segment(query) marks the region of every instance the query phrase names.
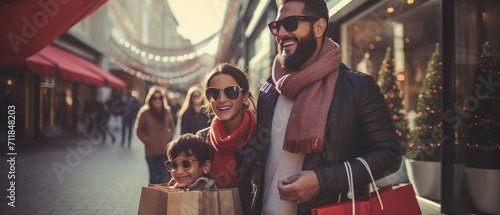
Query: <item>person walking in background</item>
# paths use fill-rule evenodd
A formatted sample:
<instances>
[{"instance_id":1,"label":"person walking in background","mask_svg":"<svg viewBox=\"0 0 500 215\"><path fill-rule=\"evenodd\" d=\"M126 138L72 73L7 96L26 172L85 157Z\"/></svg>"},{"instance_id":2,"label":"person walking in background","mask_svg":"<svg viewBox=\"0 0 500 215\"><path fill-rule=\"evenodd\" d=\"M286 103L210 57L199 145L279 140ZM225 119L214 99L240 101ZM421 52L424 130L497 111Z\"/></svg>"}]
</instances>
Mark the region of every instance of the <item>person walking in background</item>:
<instances>
[{"instance_id":1,"label":"person walking in background","mask_svg":"<svg viewBox=\"0 0 500 215\"><path fill-rule=\"evenodd\" d=\"M140 108L135 125L135 131L138 137L143 143L145 147L145 153L150 175L150 184L167 183L170 179L170 173L168 175L163 163L168 160L168 158L165 152L165 148L167 145L173 138L175 128L172 115L164 94L163 93L162 88L155 86L150 88L145 100L145 104Z\"/></svg>"},{"instance_id":2,"label":"person walking in background","mask_svg":"<svg viewBox=\"0 0 500 215\"><path fill-rule=\"evenodd\" d=\"M181 134L191 133L194 134L198 131L209 126L209 118L203 111L201 95L202 93L201 88L197 86L192 86L188 91L185 99L181 108L179 112L180 123L181 127Z\"/></svg>"},{"instance_id":3,"label":"person walking in background","mask_svg":"<svg viewBox=\"0 0 500 215\"><path fill-rule=\"evenodd\" d=\"M131 146L131 141L134 122L136 118L137 113L139 109L139 102L135 97L131 95L131 92L127 92L122 98L122 105L121 105L124 109L125 110L123 115L122 116L122 135L121 147L125 146L125 145L128 140L128 148L132 147ZM127 134L128 134L127 139L125 139L126 135Z\"/></svg>"},{"instance_id":4,"label":"person walking in background","mask_svg":"<svg viewBox=\"0 0 500 215\"><path fill-rule=\"evenodd\" d=\"M326 36L329 18L327 5L324 0L277 0L278 9L276 19L267 25L275 38L278 52L272 67L271 76L261 88L258 101L256 141L251 143L249 153L255 154L255 159L245 160L251 169L251 183L245 188L240 188L241 195L253 201L243 202L243 211L249 214L310 214L313 208L337 202L341 193L342 200L347 200L348 183L346 171L343 162L348 161L352 167L356 197L368 193L367 185L372 181L362 163L355 158L360 156L369 164L375 181L398 170L402 159L399 145L392 120L380 89L371 76L351 69L341 63L340 46Z\"/></svg>"},{"instance_id":5,"label":"person walking in background","mask_svg":"<svg viewBox=\"0 0 500 215\"><path fill-rule=\"evenodd\" d=\"M104 144L106 141L108 133L112 139L112 143L115 143L115 137L112 132L110 132L109 126L109 122L111 118L111 114L108 110L107 106L100 102L99 101L96 105L97 110L96 113L95 117L96 127L102 136L101 144Z\"/></svg>"},{"instance_id":6,"label":"person walking in background","mask_svg":"<svg viewBox=\"0 0 500 215\"><path fill-rule=\"evenodd\" d=\"M177 127L178 118L178 114L181 107L178 100L179 98L179 93L175 92L168 92L167 95L167 101L171 109L172 115L174 119L174 123Z\"/></svg>"},{"instance_id":7,"label":"person walking in background","mask_svg":"<svg viewBox=\"0 0 500 215\"><path fill-rule=\"evenodd\" d=\"M97 98L93 97L90 98L90 99L86 101L83 110L83 127L86 131L88 133L92 132L92 130L96 128L95 116L96 116L97 109L99 105L98 104Z\"/></svg>"},{"instance_id":8,"label":"person walking in background","mask_svg":"<svg viewBox=\"0 0 500 215\"><path fill-rule=\"evenodd\" d=\"M121 98L122 93L121 91L113 89L111 97L106 101L106 105L110 114L111 114L110 119L110 132L113 133L116 131L121 131L121 127L122 122L121 120L121 116L124 115L127 110L127 109L122 101L122 96Z\"/></svg>"},{"instance_id":9,"label":"person walking in background","mask_svg":"<svg viewBox=\"0 0 500 215\"><path fill-rule=\"evenodd\" d=\"M242 166L244 160L246 156L252 156L253 154L245 152L249 146L248 142L252 141L256 125L256 120L254 115L250 108L250 104L255 107L254 97L249 91L249 85L246 73L232 64L219 64L207 75L203 84L204 90L203 98L206 102L206 108L209 112L213 112L216 115L212 121L211 126L198 132L197 136L206 140L206 142L212 146L213 153L212 166L212 177L220 188L227 188L244 186L248 186L249 180L248 167ZM247 200L240 195L241 201Z\"/></svg>"}]
</instances>

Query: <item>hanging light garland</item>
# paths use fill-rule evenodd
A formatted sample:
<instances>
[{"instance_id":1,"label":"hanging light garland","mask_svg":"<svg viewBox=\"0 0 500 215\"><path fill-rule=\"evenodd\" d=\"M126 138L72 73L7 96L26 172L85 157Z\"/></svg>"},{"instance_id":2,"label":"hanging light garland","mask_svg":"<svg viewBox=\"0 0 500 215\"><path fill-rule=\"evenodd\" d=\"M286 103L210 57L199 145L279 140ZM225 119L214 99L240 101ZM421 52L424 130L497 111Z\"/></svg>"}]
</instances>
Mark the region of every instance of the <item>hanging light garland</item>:
<instances>
[{"instance_id":1,"label":"hanging light garland","mask_svg":"<svg viewBox=\"0 0 500 215\"><path fill-rule=\"evenodd\" d=\"M136 55L149 60L153 60L156 62L161 63L159 62L168 63L184 62L190 60L191 60L202 55L202 51L200 49L196 52L192 51L192 52L180 55L162 55L142 50L135 45L131 45L131 42L121 37L118 41L119 44L132 54Z\"/></svg>"},{"instance_id":2,"label":"hanging light garland","mask_svg":"<svg viewBox=\"0 0 500 215\"><path fill-rule=\"evenodd\" d=\"M110 62L111 62L119 67L124 71L140 79L151 82L155 82L159 84L174 84L188 81L193 78L203 73L207 69L199 63L178 73L173 73L168 77L162 77L154 75L142 70L132 68L121 62L114 57L110 57Z\"/></svg>"},{"instance_id":3,"label":"hanging light garland","mask_svg":"<svg viewBox=\"0 0 500 215\"><path fill-rule=\"evenodd\" d=\"M220 31L217 32L198 43L194 45L188 45L183 47L173 48L167 48L148 45L140 42L130 31L128 22L122 16L117 6L110 0L110 9L113 14L112 21L116 27L114 27L111 34L111 38L121 45L121 47L138 57L161 63L169 63L184 62L200 56L204 53L202 49L204 47L220 34ZM199 51L194 51L196 49Z\"/></svg>"},{"instance_id":4,"label":"hanging light garland","mask_svg":"<svg viewBox=\"0 0 500 215\"><path fill-rule=\"evenodd\" d=\"M191 80L208 70L200 60L204 54L203 48L219 35L220 31L217 32L198 43L193 45L190 43L181 47L171 48L153 46L143 43L135 37L131 30L135 29L132 22L121 15L125 12L112 1L109 1L109 9L112 26L110 41L107 45L108 51L110 55L110 61L127 73L143 80L160 84L172 84L186 82Z\"/></svg>"}]
</instances>

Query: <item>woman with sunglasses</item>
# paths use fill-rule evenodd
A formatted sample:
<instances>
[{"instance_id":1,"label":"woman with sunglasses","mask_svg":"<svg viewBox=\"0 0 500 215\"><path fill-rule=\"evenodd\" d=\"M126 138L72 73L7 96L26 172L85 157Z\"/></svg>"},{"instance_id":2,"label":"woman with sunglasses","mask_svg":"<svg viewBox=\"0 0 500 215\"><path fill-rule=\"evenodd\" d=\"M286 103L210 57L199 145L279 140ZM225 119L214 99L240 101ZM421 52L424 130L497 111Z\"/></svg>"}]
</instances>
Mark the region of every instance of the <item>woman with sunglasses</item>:
<instances>
[{"instance_id":1,"label":"woman with sunglasses","mask_svg":"<svg viewBox=\"0 0 500 215\"><path fill-rule=\"evenodd\" d=\"M211 176L217 183L218 187L222 188L226 188L239 186L243 183L242 179L248 179L245 169L241 167L242 162L245 154L244 152L255 131L256 121L253 113L249 108L249 102L255 107L255 103L253 95L249 91L249 85L246 73L235 66L224 63L216 66L207 76L203 84L204 90L203 98L206 102L208 112L215 115L210 127L198 132L198 135L205 139L207 143L211 145L213 154Z\"/></svg>"},{"instance_id":2,"label":"woman with sunglasses","mask_svg":"<svg viewBox=\"0 0 500 215\"><path fill-rule=\"evenodd\" d=\"M188 91L184 102L178 115L181 120L180 121L181 134L191 133L195 134L198 131L209 126L209 119L207 115L203 113L202 102L201 96L202 92L201 88L197 86L192 86Z\"/></svg>"},{"instance_id":3,"label":"woman with sunglasses","mask_svg":"<svg viewBox=\"0 0 500 215\"><path fill-rule=\"evenodd\" d=\"M145 150L146 160L148 164L150 176L150 183L153 184L165 183L170 180L170 176L164 168L164 162L168 160L165 150L166 145L173 139L175 128L172 115L164 94L164 90L156 86L150 88L146 98L145 103L138 112L135 128L136 133L138 137L145 145Z\"/></svg>"}]
</instances>

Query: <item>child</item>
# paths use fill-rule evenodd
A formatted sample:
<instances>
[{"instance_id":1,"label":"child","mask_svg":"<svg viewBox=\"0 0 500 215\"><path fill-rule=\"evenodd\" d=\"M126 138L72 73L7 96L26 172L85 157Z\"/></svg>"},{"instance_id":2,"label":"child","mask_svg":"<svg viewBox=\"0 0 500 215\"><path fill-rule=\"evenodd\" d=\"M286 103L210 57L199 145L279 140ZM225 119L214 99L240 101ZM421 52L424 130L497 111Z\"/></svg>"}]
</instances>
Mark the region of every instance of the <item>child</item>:
<instances>
[{"instance_id":1,"label":"child","mask_svg":"<svg viewBox=\"0 0 500 215\"><path fill-rule=\"evenodd\" d=\"M169 183L170 187L182 188L188 190L198 190L207 189L215 186L215 181L207 177L211 169L210 152L210 146L201 139L190 133L180 136L168 144L167 149L167 155L169 160L164 163L167 169L172 175L172 179Z\"/></svg>"}]
</instances>

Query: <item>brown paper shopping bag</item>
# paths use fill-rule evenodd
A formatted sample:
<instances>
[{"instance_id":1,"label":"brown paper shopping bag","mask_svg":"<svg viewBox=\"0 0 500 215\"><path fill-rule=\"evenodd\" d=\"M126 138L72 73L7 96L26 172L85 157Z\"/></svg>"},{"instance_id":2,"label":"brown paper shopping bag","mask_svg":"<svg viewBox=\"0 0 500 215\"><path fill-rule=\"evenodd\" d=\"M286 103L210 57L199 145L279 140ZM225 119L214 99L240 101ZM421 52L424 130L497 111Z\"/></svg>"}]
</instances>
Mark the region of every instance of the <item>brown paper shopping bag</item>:
<instances>
[{"instance_id":1,"label":"brown paper shopping bag","mask_svg":"<svg viewBox=\"0 0 500 215\"><path fill-rule=\"evenodd\" d=\"M139 204L138 215L161 214L166 214L166 203L168 198L168 194L169 193L160 191L160 190L149 187L143 187L141 193L140 203Z\"/></svg>"},{"instance_id":2,"label":"brown paper shopping bag","mask_svg":"<svg viewBox=\"0 0 500 215\"><path fill-rule=\"evenodd\" d=\"M238 189L236 188L222 189L206 191L184 191L180 189L170 189L160 185L151 185L148 187L143 187L142 189L138 215L154 215L158 214L165 215L181 215L185 214L214 215L241 215L242 213Z\"/></svg>"},{"instance_id":3,"label":"brown paper shopping bag","mask_svg":"<svg viewBox=\"0 0 500 215\"><path fill-rule=\"evenodd\" d=\"M138 213L140 215L168 215L173 214L177 215L188 214L206 214L206 212L210 212L210 208L216 208L216 206L212 206L209 204L210 198L203 197L205 191L185 191L178 189L170 189L159 186L142 187L141 196ZM212 201L217 205L216 204L216 200ZM216 199L216 197L212 197L212 199Z\"/></svg>"},{"instance_id":4,"label":"brown paper shopping bag","mask_svg":"<svg viewBox=\"0 0 500 215\"><path fill-rule=\"evenodd\" d=\"M241 203L239 195L239 192L237 188L227 188L225 189L219 189L217 190L218 200L219 214L224 215L239 215L243 214L242 211Z\"/></svg>"}]
</instances>

